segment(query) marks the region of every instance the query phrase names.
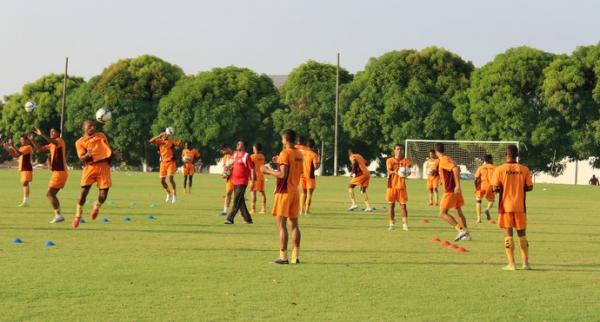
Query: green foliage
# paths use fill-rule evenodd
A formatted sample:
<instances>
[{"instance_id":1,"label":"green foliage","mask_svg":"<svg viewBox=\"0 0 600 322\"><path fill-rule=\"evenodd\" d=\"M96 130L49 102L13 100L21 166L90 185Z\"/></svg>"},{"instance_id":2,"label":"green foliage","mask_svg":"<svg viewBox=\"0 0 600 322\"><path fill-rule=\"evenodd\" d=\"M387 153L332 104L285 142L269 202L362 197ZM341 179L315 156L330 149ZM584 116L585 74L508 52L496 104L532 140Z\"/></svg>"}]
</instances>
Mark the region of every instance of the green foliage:
<instances>
[{"instance_id":1,"label":"green foliage","mask_svg":"<svg viewBox=\"0 0 600 322\"><path fill-rule=\"evenodd\" d=\"M160 101L157 121L153 124L153 133L157 134L169 125L176 129L176 137L189 141L200 150L204 164L211 164L219 155L220 145L224 143L234 144L236 139L246 139L250 145L255 142L261 142L265 148L265 153L270 153L274 137L272 122L270 116L279 105L278 93L270 78L265 75L259 75L248 69L231 66L224 68L216 68L207 72L202 72L195 76L182 78L176 85L169 94Z\"/></svg>"},{"instance_id":2,"label":"green foliage","mask_svg":"<svg viewBox=\"0 0 600 322\"><path fill-rule=\"evenodd\" d=\"M471 88L469 92L470 107L460 112L468 112L470 116L462 115L460 119L469 119L469 123L463 123L458 137L466 139L489 140L516 140L525 144L525 149L521 149L521 159L533 170L549 170L553 160L559 161L569 153L568 141L564 134L569 129L564 120L556 110L548 108L543 96L544 69L550 65L555 58L553 54L526 47L511 48L499 55L491 62L476 71L471 77Z\"/></svg>"},{"instance_id":3,"label":"green foliage","mask_svg":"<svg viewBox=\"0 0 600 322\"><path fill-rule=\"evenodd\" d=\"M159 100L168 93L175 84L183 75L183 71L177 66L150 55L144 55L136 58L120 60L104 69L100 75L93 78L70 97L68 126L69 130L81 134L81 124L85 119L93 118L97 109L103 106L108 106L112 113L113 119L102 128L109 136L110 141L114 148L121 151L125 159L132 163L136 161L146 162L150 159L156 159L156 154L153 148L146 143L151 134L150 129L157 116L157 112Z\"/></svg>"}]
</instances>

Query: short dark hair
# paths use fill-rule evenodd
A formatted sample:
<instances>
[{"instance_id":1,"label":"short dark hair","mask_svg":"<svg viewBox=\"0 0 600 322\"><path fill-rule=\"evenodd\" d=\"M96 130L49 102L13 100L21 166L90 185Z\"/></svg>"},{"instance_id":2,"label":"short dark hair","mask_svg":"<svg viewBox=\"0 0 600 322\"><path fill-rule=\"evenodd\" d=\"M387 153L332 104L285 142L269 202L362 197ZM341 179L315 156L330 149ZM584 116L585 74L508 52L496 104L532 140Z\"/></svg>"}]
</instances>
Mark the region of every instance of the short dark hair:
<instances>
[{"instance_id":1,"label":"short dark hair","mask_svg":"<svg viewBox=\"0 0 600 322\"><path fill-rule=\"evenodd\" d=\"M493 163L493 159L492 155L488 154L487 153L484 157L484 161L487 163L491 164Z\"/></svg>"},{"instance_id":2,"label":"short dark hair","mask_svg":"<svg viewBox=\"0 0 600 322\"><path fill-rule=\"evenodd\" d=\"M431 153L435 154L435 150L433 149L432 149L428 152Z\"/></svg>"},{"instance_id":3,"label":"short dark hair","mask_svg":"<svg viewBox=\"0 0 600 322\"><path fill-rule=\"evenodd\" d=\"M54 127L52 127L51 130L53 130L58 133L61 134L61 132L60 128ZM88 121L87 119L85 122L84 120L84 123Z\"/></svg>"},{"instance_id":4,"label":"short dark hair","mask_svg":"<svg viewBox=\"0 0 600 322\"><path fill-rule=\"evenodd\" d=\"M404 145L400 144L401 143L397 143L394 145L394 149L397 147L399 147L403 149L404 149Z\"/></svg>"},{"instance_id":5,"label":"short dark hair","mask_svg":"<svg viewBox=\"0 0 600 322\"><path fill-rule=\"evenodd\" d=\"M436 152L443 153L445 152L445 148L443 143L442 143L439 142L434 144L434 151Z\"/></svg>"},{"instance_id":6,"label":"short dark hair","mask_svg":"<svg viewBox=\"0 0 600 322\"><path fill-rule=\"evenodd\" d=\"M316 143L313 139L309 139L307 142L307 146L311 148L311 149L315 147Z\"/></svg>"},{"instance_id":7,"label":"short dark hair","mask_svg":"<svg viewBox=\"0 0 600 322\"><path fill-rule=\"evenodd\" d=\"M304 136L300 135L297 138L297 144L299 144L304 145L306 142L306 138Z\"/></svg>"},{"instance_id":8,"label":"short dark hair","mask_svg":"<svg viewBox=\"0 0 600 322\"><path fill-rule=\"evenodd\" d=\"M247 142L245 140L241 139L240 140L239 138L238 143L242 143L245 149L247 146Z\"/></svg>"},{"instance_id":9,"label":"short dark hair","mask_svg":"<svg viewBox=\"0 0 600 322\"><path fill-rule=\"evenodd\" d=\"M227 143L223 143L222 145L221 143L220 150L224 150L228 148L230 148L228 144Z\"/></svg>"},{"instance_id":10,"label":"short dark hair","mask_svg":"<svg viewBox=\"0 0 600 322\"><path fill-rule=\"evenodd\" d=\"M262 144L258 142L257 142L252 146L257 147L255 148L259 151L262 151Z\"/></svg>"},{"instance_id":11,"label":"short dark hair","mask_svg":"<svg viewBox=\"0 0 600 322\"><path fill-rule=\"evenodd\" d=\"M519 154L518 149L516 145L511 144L506 147L506 153L509 157L514 158L518 157Z\"/></svg>"},{"instance_id":12,"label":"short dark hair","mask_svg":"<svg viewBox=\"0 0 600 322\"><path fill-rule=\"evenodd\" d=\"M296 137L297 135L295 131L291 129L287 129L283 131L281 135L286 138L287 141L292 143L296 141Z\"/></svg>"}]
</instances>

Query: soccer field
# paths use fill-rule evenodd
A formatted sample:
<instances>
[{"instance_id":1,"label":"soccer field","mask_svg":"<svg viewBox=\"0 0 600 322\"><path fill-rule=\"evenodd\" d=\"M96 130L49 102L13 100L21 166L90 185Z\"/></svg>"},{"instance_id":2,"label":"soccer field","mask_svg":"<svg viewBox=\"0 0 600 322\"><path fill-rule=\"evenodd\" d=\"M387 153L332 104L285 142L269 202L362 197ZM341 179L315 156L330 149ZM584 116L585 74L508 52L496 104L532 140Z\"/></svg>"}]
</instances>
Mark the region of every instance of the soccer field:
<instances>
[{"instance_id":1,"label":"soccer field","mask_svg":"<svg viewBox=\"0 0 600 322\"><path fill-rule=\"evenodd\" d=\"M319 177L312 215L301 218L302 240L301 265L276 266L270 262L278 257L277 232L271 215L256 215L253 225L244 225L239 215L235 225L223 225L224 218L215 214L222 208L223 180L215 175L195 176L193 196L180 193L177 205L165 205L157 174L114 173L112 190L98 220L91 222L89 215L90 202L85 211L86 223L74 231L70 225L79 191L80 172L71 171L67 187L59 195L67 222L49 225L52 213L45 194L49 173L41 170L34 173L31 207L23 209L17 208L21 195L17 171L0 169L0 320L81 321L302 320L318 321L473 320L565 320L600 320L600 218L598 211L600 188L584 186L538 185L528 195L529 234L532 271L502 272L505 259L501 230L489 223L474 225L473 182L462 181L466 204L465 210L474 241L460 242L469 252L460 254L431 241L434 236L451 241L456 232L437 217L437 209L426 206L426 192L422 180L409 180L409 231L388 231L384 198L385 180L380 178L371 180L369 191L376 213L348 212L347 178ZM53 241L57 246L44 247L47 240ZM17 236L23 240L23 244L12 244ZM273 183L270 179L266 191L272 191ZM90 198L97 197L97 190L91 190ZM180 189L183 181L180 175L177 179ZM269 192L268 206L273 201Z\"/></svg>"}]
</instances>

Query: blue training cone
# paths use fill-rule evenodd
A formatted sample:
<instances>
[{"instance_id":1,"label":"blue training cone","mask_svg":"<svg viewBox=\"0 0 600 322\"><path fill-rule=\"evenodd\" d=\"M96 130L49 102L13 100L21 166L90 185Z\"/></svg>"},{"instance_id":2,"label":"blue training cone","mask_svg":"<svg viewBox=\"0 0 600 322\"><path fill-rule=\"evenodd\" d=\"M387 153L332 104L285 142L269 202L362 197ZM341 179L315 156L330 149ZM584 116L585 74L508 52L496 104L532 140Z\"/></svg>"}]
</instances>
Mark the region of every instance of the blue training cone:
<instances>
[{"instance_id":1,"label":"blue training cone","mask_svg":"<svg viewBox=\"0 0 600 322\"><path fill-rule=\"evenodd\" d=\"M110 220L107 218L102 218L102 220L101 221L105 223L108 223Z\"/></svg>"},{"instance_id":2,"label":"blue training cone","mask_svg":"<svg viewBox=\"0 0 600 322\"><path fill-rule=\"evenodd\" d=\"M15 244L22 244L23 242L20 238L16 237L18 238L15 238L12 242Z\"/></svg>"},{"instance_id":3,"label":"blue training cone","mask_svg":"<svg viewBox=\"0 0 600 322\"><path fill-rule=\"evenodd\" d=\"M152 215L148 215L148 217L146 217L150 220L152 220L157 219Z\"/></svg>"},{"instance_id":4,"label":"blue training cone","mask_svg":"<svg viewBox=\"0 0 600 322\"><path fill-rule=\"evenodd\" d=\"M49 240L47 242L46 240L45 246L47 247L51 247L55 246L55 243L53 241Z\"/></svg>"},{"instance_id":5,"label":"blue training cone","mask_svg":"<svg viewBox=\"0 0 600 322\"><path fill-rule=\"evenodd\" d=\"M86 222L82 217L80 220L80 224L82 224L86 223Z\"/></svg>"},{"instance_id":6,"label":"blue training cone","mask_svg":"<svg viewBox=\"0 0 600 322\"><path fill-rule=\"evenodd\" d=\"M126 222L130 222L131 220L131 218L129 217L125 217L123 220Z\"/></svg>"}]
</instances>

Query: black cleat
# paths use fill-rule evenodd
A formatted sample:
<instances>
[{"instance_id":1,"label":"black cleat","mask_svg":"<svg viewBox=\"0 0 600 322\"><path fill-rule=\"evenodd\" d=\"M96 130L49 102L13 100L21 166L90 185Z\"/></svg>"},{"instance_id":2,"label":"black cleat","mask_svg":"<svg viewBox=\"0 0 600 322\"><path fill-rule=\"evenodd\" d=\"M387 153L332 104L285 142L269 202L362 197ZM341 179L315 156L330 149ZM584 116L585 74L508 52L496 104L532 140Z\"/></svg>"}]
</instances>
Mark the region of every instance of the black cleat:
<instances>
[{"instance_id":1,"label":"black cleat","mask_svg":"<svg viewBox=\"0 0 600 322\"><path fill-rule=\"evenodd\" d=\"M279 265L284 265L289 264L289 260L287 259L278 259L273 262L273 263Z\"/></svg>"},{"instance_id":2,"label":"black cleat","mask_svg":"<svg viewBox=\"0 0 600 322\"><path fill-rule=\"evenodd\" d=\"M298 258L294 259L292 259L291 263L294 264L300 264L300 259Z\"/></svg>"},{"instance_id":3,"label":"black cleat","mask_svg":"<svg viewBox=\"0 0 600 322\"><path fill-rule=\"evenodd\" d=\"M235 223L233 221L227 220L223 223L225 224L228 225L232 225Z\"/></svg>"},{"instance_id":4,"label":"black cleat","mask_svg":"<svg viewBox=\"0 0 600 322\"><path fill-rule=\"evenodd\" d=\"M253 224L253 221L246 221L243 223L248 224Z\"/></svg>"},{"instance_id":5,"label":"black cleat","mask_svg":"<svg viewBox=\"0 0 600 322\"><path fill-rule=\"evenodd\" d=\"M488 221L492 218L491 217L489 209L487 209L485 210L486 218Z\"/></svg>"}]
</instances>

